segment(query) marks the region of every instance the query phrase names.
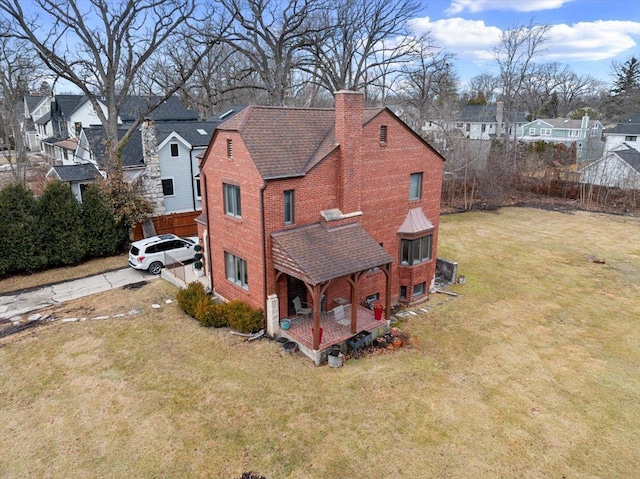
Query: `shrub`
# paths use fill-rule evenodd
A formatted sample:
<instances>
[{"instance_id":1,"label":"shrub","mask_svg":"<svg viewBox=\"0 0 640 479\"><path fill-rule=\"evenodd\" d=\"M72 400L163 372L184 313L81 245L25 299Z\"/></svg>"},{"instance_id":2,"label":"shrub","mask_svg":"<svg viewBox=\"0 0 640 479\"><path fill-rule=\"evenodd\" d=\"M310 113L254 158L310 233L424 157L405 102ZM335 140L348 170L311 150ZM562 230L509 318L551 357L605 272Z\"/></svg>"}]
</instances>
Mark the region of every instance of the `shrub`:
<instances>
[{"instance_id":1,"label":"shrub","mask_svg":"<svg viewBox=\"0 0 640 479\"><path fill-rule=\"evenodd\" d=\"M226 305L218 302L209 297L205 297L199 301L196 307L196 318L203 326L219 328L228 326L228 323L226 315Z\"/></svg>"},{"instance_id":2,"label":"shrub","mask_svg":"<svg viewBox=\"0 0 640 479\"><path fill-rule=\"evenodd\" d=\"M209 299L205 291L204 286L199 282L195 281L188 284L186 289L179 291L177 295L178 304L186 313L193 317L196 317L196 309L198 304L201 299Z\"/></svg>"},{"instance_id":3,"label":"shrub","mask_svg":"<svg viewBox=\"0 0 640 479\"><path fill-rule=\"evenodd\" d=\"M84 228L88 257L101 257L115 254L120 250L127 239L127 229L122 223L118 224L112 214L104 194L95 183L87 188L83 193L82 212L82 220Z\"/></svg>"},{"instance_id":4,"label":"shrub","mask_svg":"<svg viewBox=\"0 0 640 479\"><path fill-rule=\"evenodd\" d=\"M263 328L263 312L259 309L254 309L242 302L237 300L229 302L225 306L227 319L230 327L242 333L253 333Z\"/></svg>"}]
</instances>

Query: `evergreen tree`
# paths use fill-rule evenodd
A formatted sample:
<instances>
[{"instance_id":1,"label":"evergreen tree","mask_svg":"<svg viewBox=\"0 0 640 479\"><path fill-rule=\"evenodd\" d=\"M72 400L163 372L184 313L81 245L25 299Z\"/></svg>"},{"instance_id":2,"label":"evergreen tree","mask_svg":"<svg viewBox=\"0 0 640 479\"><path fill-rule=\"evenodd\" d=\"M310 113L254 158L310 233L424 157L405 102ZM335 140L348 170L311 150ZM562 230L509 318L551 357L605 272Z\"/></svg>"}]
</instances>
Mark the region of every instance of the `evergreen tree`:
<instances>
[{"instance_id":1,"label":"evergreen tree","mask_svg":"<svg viewBox=\"0 0 640 479\"><path fill-rule=\"evenodd\" d=\"M615 77L613 87L611 91L614 95L626 95L637 91L640 87L640 63L636 57L632 57L621 65L614 63L614 75Z\"/></svg>"},{"instance_id":2,"label":"evergreen tree","mask_svg":"<svg viewBox=\"0 0 640 479\"><path fill-rule=\"evenodd\" d=\"M23 183L12 183L0 189L0 276L39 270L46 266L46 256L42 253L39 243L39 225L36 200L32 192Z\"/></svg>"},{"instance_id":3,"label":"evergreen tree","mask_svg":"<svg viewBox=\"0 0 640 479\"><path fill-rule=\"evenodd\" d=\"M86 253L89 258L108 256L117 253L127 239L127 229L125 225L117 222L112 214L105 197L98 185L94 183L83 192L82 217L87 249Z\"/></svg>"},{"instance_id":4,"label":"evergreen tree","mask_svg":"<svg viewBox=\"0 0 640 479\"><path fill-rule=\"evenodd\" d=\"M48 184L38 202L38 208L41 226L44 233L42 240L42 251L46 256L49 267L74 264L85 258L86 248L86 237L83 230L81 208L68 184L58 181L54 181Z\"/></svg>"}]
</instances>

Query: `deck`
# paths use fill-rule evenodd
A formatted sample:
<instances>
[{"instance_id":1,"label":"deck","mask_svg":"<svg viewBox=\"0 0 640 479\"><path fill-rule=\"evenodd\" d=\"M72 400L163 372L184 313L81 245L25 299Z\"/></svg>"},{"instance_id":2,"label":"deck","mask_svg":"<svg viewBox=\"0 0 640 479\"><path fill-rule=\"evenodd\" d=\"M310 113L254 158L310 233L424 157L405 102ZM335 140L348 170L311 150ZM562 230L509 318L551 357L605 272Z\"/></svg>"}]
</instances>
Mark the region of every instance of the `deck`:
<instances>
[{"instance_id":1,"label":"deck","mask_svg":"<svg viewBox=\"0 0 640 479\"><path fill-rule=\"evenodd\" d=\"M332 312L331 311L321 313L320 318L320 325L323 329L322 339L318 351L313 351L313 342L312 331L313 321L312 317L298 317L291 318L291 327L287 330L280 330L280 334L299 344L300 350L318 363L323 359L323 353L327 352L333 344L340 344L344 343L355 334L351 332L351 325L344 325L337 323ZM364 330L369 331L373 331L387 326L387 321L383 320L375 320L374 312L361 306L358 306L357 313L357 320L356 333ZM345 307L345 317L350 320L351 314L351 305L347 304Z\"/></svg>"}]
</instances>

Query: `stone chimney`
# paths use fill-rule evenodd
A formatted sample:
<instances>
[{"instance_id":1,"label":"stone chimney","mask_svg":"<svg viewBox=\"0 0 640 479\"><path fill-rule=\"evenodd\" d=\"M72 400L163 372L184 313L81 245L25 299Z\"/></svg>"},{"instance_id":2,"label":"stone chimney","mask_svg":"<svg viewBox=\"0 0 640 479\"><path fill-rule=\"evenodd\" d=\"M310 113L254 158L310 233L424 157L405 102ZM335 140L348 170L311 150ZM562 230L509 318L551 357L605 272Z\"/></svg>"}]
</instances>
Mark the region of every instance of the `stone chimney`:
<instances>
[{"instance_id":1,"label":"stone chimney","mask_svg":"<svg viewBox=\"0 0 640 479\"><path fill-rule=\"evenodd\" d=\"M340 210L345 214L359 212L361 207L362 157L363 125L363 94L359 92L342 90L335 93L335 139L339 147L340 156L339 161L339 189L338 193Z\"/></svg>"},{"instance_id":2,"label":"stone chimney","mask_svg":"<svg viewBox=\"0 0 640 479\"><path fill-rule=\"evenodd\" d=\"M502 128L504 117L503 119L504 113L504 104L501 100L496 103L496 123L497 121L496 130L496 137L498 138L502 136Z\"/></svg>"},{"instance_id":3,"label":"stone chimney","mask_svg":"<svg viewBox=\"0 0 640 479\"><path fill-rule=\"evenodd\" d=\"M144 174L142 176L142 185L145 198L150 202L153 208L152 216L157 216L165 214L164 198L161 179L161 174L157 144L157 139L156 128L152 119L148 119L143 122L141 129L141 135L143 154L143 159L146 166Z\"/></svg>"}]
</instances>

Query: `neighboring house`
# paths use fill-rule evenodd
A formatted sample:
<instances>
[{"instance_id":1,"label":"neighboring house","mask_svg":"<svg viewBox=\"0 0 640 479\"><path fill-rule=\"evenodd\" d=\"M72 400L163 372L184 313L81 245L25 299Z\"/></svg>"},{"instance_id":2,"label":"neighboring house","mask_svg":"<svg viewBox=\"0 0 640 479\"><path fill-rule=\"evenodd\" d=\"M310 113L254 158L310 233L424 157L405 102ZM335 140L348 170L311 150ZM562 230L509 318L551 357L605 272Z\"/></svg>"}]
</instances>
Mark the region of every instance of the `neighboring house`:
<instances>
[{"instance_id":1,"label":"neighboring house","mask_svg":"<svg viewBox=\"0 0 640 479\"><path fill-rule=\"evenodd\" d=\"M23 138L26 146L29 151L40 151L41 147L40 137L36 126L35 121L39 119L49 112L50 108L50 96L45 96L28 95L24 97L24 113L21 119L21 128L23 132Z\"/></svg>"},{"instance_id":2,"label":"neighboring house","mask_svg":"<svg viewBox=\"0 0 640 479\"><path fill-rule=\"evenodd\" d=\"M618 124L614 127L604 131L605 139L605 151L609 152L614 150L624 143L630 147L640 150L640 112L636 112L626 121Z\"/></svg>"},{"instance_id":3,"label":"neighboring house","mask_svg":"<svg viewBox=\"0 0 640 479\"><path fill-rule=\"evenodd\" d=\"M47 174L47 178L54 178L70 184L72 191L78 202L82 202L82 194L89 184L102 177L101 173L98 170L93 164L79 164L77 165L54 165Z\"/></svg>"},{"instance_id":4,"label":"neighboring house","mask_svg":"<svg viewBox=\"0 0 640 479\"><path fill-rule=\"evenodd\" d=\"M351 303L351 330L356 329L359 304L381 300L388 318L391 305L400 301L408 303L424 299L432 286L435 273L442 178L444 158L387 108L363 109L363 94L350 90L335 93L335 109L306 109L250 106L218 127L203 157L200 173L204 197L203 214L199 219L199 234L204 243L208 274L216 294L229 300L239 299L266 312L267 332L272 335L279 319L296 313L294 298L310 304L314 329L310 350L320 351L321 312L343 302Z\"/></svg>"},{"instance_id":5,"label":"neighboring house","mask_svg":"<svg viewBox=\"0 0 640 479\"><path fill-rule=\"evenodd\" d=\"M636 149L624 144L618 146L616 150L609 151L601 158L582 169L580 180L582 183L626 189L640 189L640 152Z\"/></svg>"},{"instance_id":6,"label":"neighboring house","mask_svg":"<svg viewBox=\"0 0 640 479\"><path fill-rule=\"evenodd\" d=\"M603 126L598 120L590 120L587 114L580 120L575 120L562 118L552 119L537 119L523 125L518 131L518 141L530 143L541 141L557 144L563 144L569 148L575 146L576 152L576 161L581 162L601 158L605 144L601 141Z\"/></svg>"}]
</instances>

